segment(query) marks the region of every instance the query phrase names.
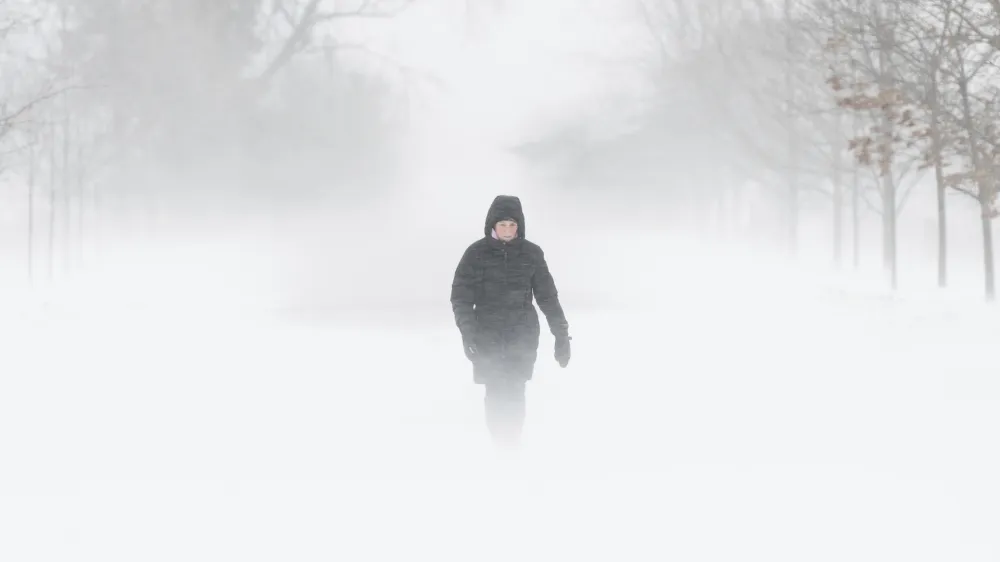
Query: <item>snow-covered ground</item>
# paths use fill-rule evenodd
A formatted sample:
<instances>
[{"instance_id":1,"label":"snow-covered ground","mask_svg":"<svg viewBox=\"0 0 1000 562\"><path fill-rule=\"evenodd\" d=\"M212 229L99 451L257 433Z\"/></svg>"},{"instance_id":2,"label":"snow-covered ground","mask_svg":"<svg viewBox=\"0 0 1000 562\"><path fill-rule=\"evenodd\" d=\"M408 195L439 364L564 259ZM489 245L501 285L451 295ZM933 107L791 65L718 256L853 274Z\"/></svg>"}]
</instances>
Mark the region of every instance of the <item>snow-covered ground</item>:
<instances>
[{"instance_id":1,"label":"snow-covered ground","mask_svg":"<svg viewBox=\"0 0 1000 562\"><path fill-rule=\"evenodd\" d=\"M4 366L0 382L0 560L121 560L555 560L995 560L1000 553L1000 383L995 365L995 310L974 304L890 299L803 275L751 267L751 261L693 258L664 249L675 261L661 270L616 267L642 253L607 255L601 279L615 298L575 306L571 262L561 277L574 337L573 363L562 371L551 358L551 338L545 337L535 380L529 386L529 414L523 447L517 454L493 451L482 423L482 389L472 385L444 295L438 308L407 310L405 319L324 309L280 315L224 313L176 306L94 311L65 305L10 315L3 324Z\"/></svg>"}]
</instances>

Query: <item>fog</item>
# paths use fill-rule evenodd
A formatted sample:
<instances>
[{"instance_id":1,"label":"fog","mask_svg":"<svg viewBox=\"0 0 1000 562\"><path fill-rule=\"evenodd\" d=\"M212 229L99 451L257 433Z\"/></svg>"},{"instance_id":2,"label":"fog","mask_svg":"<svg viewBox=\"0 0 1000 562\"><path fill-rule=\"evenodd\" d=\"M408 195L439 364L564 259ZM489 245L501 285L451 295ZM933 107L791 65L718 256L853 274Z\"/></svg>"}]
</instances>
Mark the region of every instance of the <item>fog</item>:
<instances>
[{"instance_id":1,"label":"fog","mask_svg":"<svg viewBox=\"0 0 1000 562\"><path fill-rule=\"evenodd\" d=\"M800 175L793 252L788 251L787 165L768 159L790 145L747 77L771 68L757 55L723 49L737 70L702 58L691 37L726 35L707 11L669 49L651 30L675 33L679 2L577 1L248 2L202 13L198 2L154 3L134 11L96 0L36 4L0 0L0 145L0 336L5 343L0 384L0 559L7 560L553 560L996 560L1000 519L1000 383L994 371L996 306L983 298L984 266L979 203L957 192L948 196L948 284L939 287L935 186L931 172L901 172L895 288L886 273L878 186L867 186L855 226L846 196L837 262L830 178ZM490 202L501 193L521 198L529 239L543 248L573 335L572 361L560 369L544 317L523 435L515 450L493 446L449 299L458 260L483 231ZM294 43L295 22L331 12ZM751 92L731 104L713 96L722 92ZM802 169L823 159L801 148ZM58 72L36 62L45 56L61 63Z\"/></svg>"}]
</instances>

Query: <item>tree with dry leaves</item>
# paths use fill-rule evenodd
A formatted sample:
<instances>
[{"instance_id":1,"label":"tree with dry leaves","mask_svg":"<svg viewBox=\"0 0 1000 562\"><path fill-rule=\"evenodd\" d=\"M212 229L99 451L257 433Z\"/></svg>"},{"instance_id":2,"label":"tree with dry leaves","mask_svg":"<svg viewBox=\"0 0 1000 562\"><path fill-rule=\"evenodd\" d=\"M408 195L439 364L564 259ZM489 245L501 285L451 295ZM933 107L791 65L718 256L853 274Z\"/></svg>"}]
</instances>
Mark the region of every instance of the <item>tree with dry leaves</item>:
<instances>
[{"instance_id":1,"label":"tree with dry leaves","mask_svg":"<svg viewBox=\"0 0 1000 562\"><path fill-rule=\"evenodd\" d=\"M923 108L922 113L926 127L926 135L922 143L925 149L920 168L933 168L936 190L938 287L947 287L948 273L947 184L945 180L945 170L947 158L954 153L954 137L947 118L946 105L949 100L948 84L943 73L946 69L947 55L956 24L961 20L951 13L955 0L937 0L933 2L921 2L917 0L908 0L899 27L900 44L906 47L897 50L900 61L906 68L906 79L899 81L903 90Z\"/></svg>"},{"instance_id":2,"label":"tree with dry leaves","mask_svg":"<svg viewBox=\"0 0 1000 562\"><path fill-rule=\"evenodd\" d=\"M683 0L643 0L640 18L654 40L656 58L666 62L652 72L663 80L664 99L705 117L698 128L710 132L713 153L725 155L728 166L748 179L778 187L785 195L786 239L793 241L797 199L823 182L833 203L834 259L840 261L845 193L851 194L855 264L861 249L858 224L862 203L881 217L882 261L890 287L898 287L898 220L925 171L933 169L938 215L938 285L947 285L947 193L959 193L972 197L980 208L986 293L990 299L994 292L991 221L995 214L1000 95L996 55L1000 46L1000 5L993 0L793 0L771 3L753 0L690 2Z\"/></svg>"},{"instance_id":3,"label":"tree with dry leaves","mask_svg":"<svg viewBox=\"0 0 1000 562\"><path fill-rule=\"evenodd\" d=\"M859 164L875 172L879 183L878 190L882 223L882 248L883 264L893 290L898 286L897 221L908 192L901 185L906 177L919 169L919 159L924 149L921 144L926 135L926 126L921 114L922 107L904 88L905 75L899 61L899 52L902 47L899 36L906 7L897 3L869 2L865 0L840 0L835 7L844 23L842 31L829 37L826 48L839 63L830 66L829 85L838 97L838 103L844 110L863 117L867 123L857 136L849 140L849 147Z\"/></svg>"},{"instance_id":4,"label":"tree with dry leaves","mask_svg":"<svg viewBox=\"0 0 1000 562\"><path fill-rule=\"evenodd\" d=\"M843 54L849 65L831 66L830 84L846 110L866 116L871 122L870 129L850 142L859 162L878 171L882 181L883 203L889 203L898 183L892 170L909 170L915 161L919 169L934 169L936 187L938 223L938 285L944 287L947 281L947 248L946 191L970 195L980 208L985 292L988 299L994 299L995 287L991 220L996 214L996 147L1000 145L995 124L1000 117L996 67L999 23L993 3L970 0L893 1L837 0L839 10L853 23L838 34L831 34L828 51ZM884 249L887 268L894 268L895 237L888 237L894 226L884 222L887 243Z\"/></svg>"}]
</instances>

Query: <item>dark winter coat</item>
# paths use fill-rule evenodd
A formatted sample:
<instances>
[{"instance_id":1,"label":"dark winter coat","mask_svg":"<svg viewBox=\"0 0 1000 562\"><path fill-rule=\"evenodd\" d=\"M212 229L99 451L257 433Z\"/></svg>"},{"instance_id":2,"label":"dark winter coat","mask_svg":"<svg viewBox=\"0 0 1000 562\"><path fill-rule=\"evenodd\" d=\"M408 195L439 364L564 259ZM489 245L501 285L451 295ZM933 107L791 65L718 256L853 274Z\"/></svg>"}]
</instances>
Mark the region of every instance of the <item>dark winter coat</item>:
<instances>
[{"instance_id":1,"label":"dark winter coat","mask_svg":"<svg viewBox=\"0 0 1000 562\"><path fill-rule=\"evenodd\" d=\"M533 297L545 315L551 333L557 338L568 338L568 324L560 303L556 287L540 247L525 239L525 222L520 200L513 196L497 196L487 214L483 237L468 247L456 269L452 286L451 299L455 320L465 342L475 344L474 381L481 384L497 378L526 381L531 379L538 349L540 332L538 313L532 302ZM518 224L518 237L508 243L492 237L493 228L497 221L513 218Z\"/></svg>"}]
</instances>

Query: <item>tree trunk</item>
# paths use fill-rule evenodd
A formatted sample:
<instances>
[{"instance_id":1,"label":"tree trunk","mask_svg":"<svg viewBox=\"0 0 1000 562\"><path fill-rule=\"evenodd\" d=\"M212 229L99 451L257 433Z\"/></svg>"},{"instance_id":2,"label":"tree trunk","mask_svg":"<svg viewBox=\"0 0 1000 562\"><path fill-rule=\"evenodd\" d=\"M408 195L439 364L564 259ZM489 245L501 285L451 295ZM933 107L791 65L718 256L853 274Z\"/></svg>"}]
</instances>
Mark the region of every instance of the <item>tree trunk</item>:
<instances>
[{"instance_id":1,"label":"tree trunk","mask_svg":"<svg viewBox=\"0 0 1000 562\"><path fill-rule=\"evenodd\" d=\"M851 195L852 219L852 241L853 267L856 271L860 268L860 223L861 201L861 191L860 172L856 164L853 169L852 178L852 191Z\"/></svg>"},{"instance_id":2,"label":"tree trunk","mask_svg":"<svg viewBox=\"0 0 1000 562\"><path fill-rule=\"evenodd\" d=\"M881 118L881 130L879 151L882 200L883 250L883 265L888 276L891 288L894 292L898 287L897 246L897 192L893 170L894 148L892 144L895 134L894 128L891 117L884 113Z\"/></svg>"},{"instance_id":3,"label":"tree trunk","mask_svg":"<svg viewBox=\"0 0 1000 562\"><path fill-rule=\"evenodd\" d=\"M883 265L888 275L891 289L895 291L898 287L897 246L897 207L897 197L893 166L895 154L894 146L895 130L890 101L886 103L880 116L879 161L882 186L883 261ZM894 10L895 6L887 7L882 3L874 5L876 26L879 36L879 63L878 96L880 100L894 89L895 81L892 75L893 69L890 54L895 47L891 26L882 27L884 23L895 21L894 12L887 14L883 10Z\"/></svg>"},{"instance_id":4,"label":"tree trunk","mask_svg":"<svg viewBox=\"0 0 1000 562\"><path fill-rule=\"evenodd\" d=\"M784 0L784 17L787 28L785 40L786 53L785 88L787 98L786 117L786 132L788 136L788 160L787 184L788 193L787 226L788 246L790 257L794 259L798 253L799 192L796 168L798 164L797 141L795 132L794 101L793 62L792 56L794 48L791 31L792 25L792 0Z\"/></svg>"},{"instance_id":5,"label":"tree trunk","mask_svg":"<svg viewBox=\"0 0 1000 562\"><path fill-rule=\"evenodd\" d=\"M882 133L880 140L880 159L881 190L883 238L883 266L889 279L890 287L894 292L898 287L897 244L897 196L892 164L894 155L892 145L894 132L891 120L886 116L882 116Z\"/></svg>"},{"instance_id":6,"label":"tree trunk","mask_svg":"<svg viewBox=\"0 0 1000 562\"><path fill-rule=\"evenodd\" d=\"M836 119L836 126L834 135L830 140L832 156L832 172L831 177L832 181L833 229L833 257L835 269L839 271L843 266L843 217L844 193L842 180L844 157L844 147L840 144L845 137L845 121L844 116L841 112ZM834 12L834 26L838 25L838 19Z\"/></svg>"},{"instance_id":7,"label":"tree trunk","mask_svg":"<svg viewBox=\"0 0 1000 562\"><path fill-rule=\"evenodd\" d=\"M860 270L860 234L861 200L861 181L859 164L852 153L852 179L851 198L852 232L852 264L855 271ZM851 126L854 138L858 138L860 131L860 119L857 112L853 112ZM852 81L857 82L859 78L859 74L856 61L850 56L851 75ZM855 11L860 13L861 5L860 1L855 4Z\"/></svg>"},{"instance_id":8,"label":"tree trunk","mask_svg":"<svg viewBox=\"0 0 1000 562\"><path fill-rule=\"evenodd\" d=\"M57 180L56 176L57 160L56 145L57 147L56 129L54 124L50 125L49 162L49 202L48 255L48 279L51 283L54 279L55 245L56 205L57 197L56 190Z\"/></svg>"},{"instance_id":9,"label":"tree trunk","mask_svg":"<svg viewBox=\"0 0 1000 562\"><path fill-rule=\"evenodd\" d=\"M896 188L890 171L883 179L883 187L884 193L883 202L884 206L883 215L883 263L889 278L891 290L895 291L898 287L897 233L897 215L895 206L896 196Z\"/></svg>"},{"instance_id":10,"label":"tree trunk","mask_svg":"<svg viewBox=\"0 0 1000 562\"><path fill-rule=\"evenodd\" d=\"M71 268L70 263L71 253L70 249L71 241L71 193L70 184L71 178L69 173L70 169L70 149L71 143L70 132L70 117L69 108L66 102L66 95L63 94L64 109L63 130L63 144L61 184L63 199L63 216L64 222L63 233L63 275L69 274Z\"/></svg>"},{"instance_id":11,"label":"tree trunk","mask_svg":"<svg viewBox=\"0 0 1000 562\"><path fill-rule=\"evenodd\" d=\"M799 223L798 210L799 206L798 195L797 178L795 172L789 172L788 183L788 205L787 212L788 216L787 233L786 232L789 256L794 259L798 254L798 221ZM794 156L794 151L790 156Z\"/></svg>"},{"instance_id":12,"label":"tree trunk","mask_svg":"<svg viewBox=\"0 0 1000 562\"><path fill-rule=\"evenodd\" d=\"M981 197L981 224L983 243L983 247L985 294L987 301L991 301L995 300L995 271L993 246L991 208L992 206L991 202Z\"/></svg>"},{"instance_id":13,"label":"tree trunk","mask_svg":"<svg viewBox=\"0 0 1000 562\"><path fill-rule=\"evenodd\" d=\"M946 198L945 186L942 167L939 162L935 164L935 174L937 197L938 241L938 286L944 289L947 285L947 265L948 261L947 250Z\"/></svg>"},{"instance_id":14,"label":"tree trunk","mask_svg":"<svg viewBox=\"0 0 1000 562\"><path fill-rule=\"evenodd\" d=\"M937 255L938 263L938 286L944 289L947 285L947 234L945 185L942 158L942 141L940 127L940 113L937 78L933 76L929 86L930 92L929 104L930 108L930 119L931 155L934 167L937 199L938 247Z\"/></svg>"},{"instance_id":15,"label":"tree trunk","mask_svg":"<svg viewBox=\"0 0 1000 562\"><path fill-rule=\"evenodd\" d=\"M34 196L37 164L36 159L36 150L33 143L29 149L28 191L27 212L28 217L27 232L27 269L29 285L34 286Z\"/></svg>"},{"instance_id":16,"label":"tree trunk","mask_svg":"<svg viewBox=\"0 0 1000 562\"><path fill-rule=\"evenodd\" d=\"M841 177L840 162L834 163L832 195L833 203L833 246L834 264L838 270L842 268L843 261L843 191Z\"/></svg>"},{"instance_id":17,"label":"tree trunk","mask_svg":"<svg viewBox=\"0 0 1000 562\"><path fill-rule=\"evenodd\" d=\"M969 149L973 172L977 189L981 212L981 225L983 241L984 263L984 279L986 299L992 301L995 297L994 262L991 224L992 184L989 178L984 174L978 150L978 136L974 128L969 97L967 77L963 76L958 82L963 114L963 124L969 135Z\"/></svg>"},{"instance_id":18,"label":"tree trunk","mask_svg":"<svg viewBox=\"0 0 1000 562\"><path fill-rule=\"evenodd\" d=\"M832 172L831 176L832 180L833 228L833 255L835 268L841 270L843 263L843 208L844 198L842 177L843 151L838 148L836 141L843 138L843 132L842 119L837 120L837 137L832 145L834 154Z\"/></svg>"},{"instance_id":19,"label":"tree trunk","mask_svg":"<svg viewBox=\"0 0 1000 562\"><path fill-rule=\"evenodd\" d=\"M85 181L84 154L82 138L78 124L76 137L77 141L77 164L76 173L77 213L77 244L77 256L81 263L83 262L84 246L84 238L85 198Z\"/></svg>"}]
</instances>

